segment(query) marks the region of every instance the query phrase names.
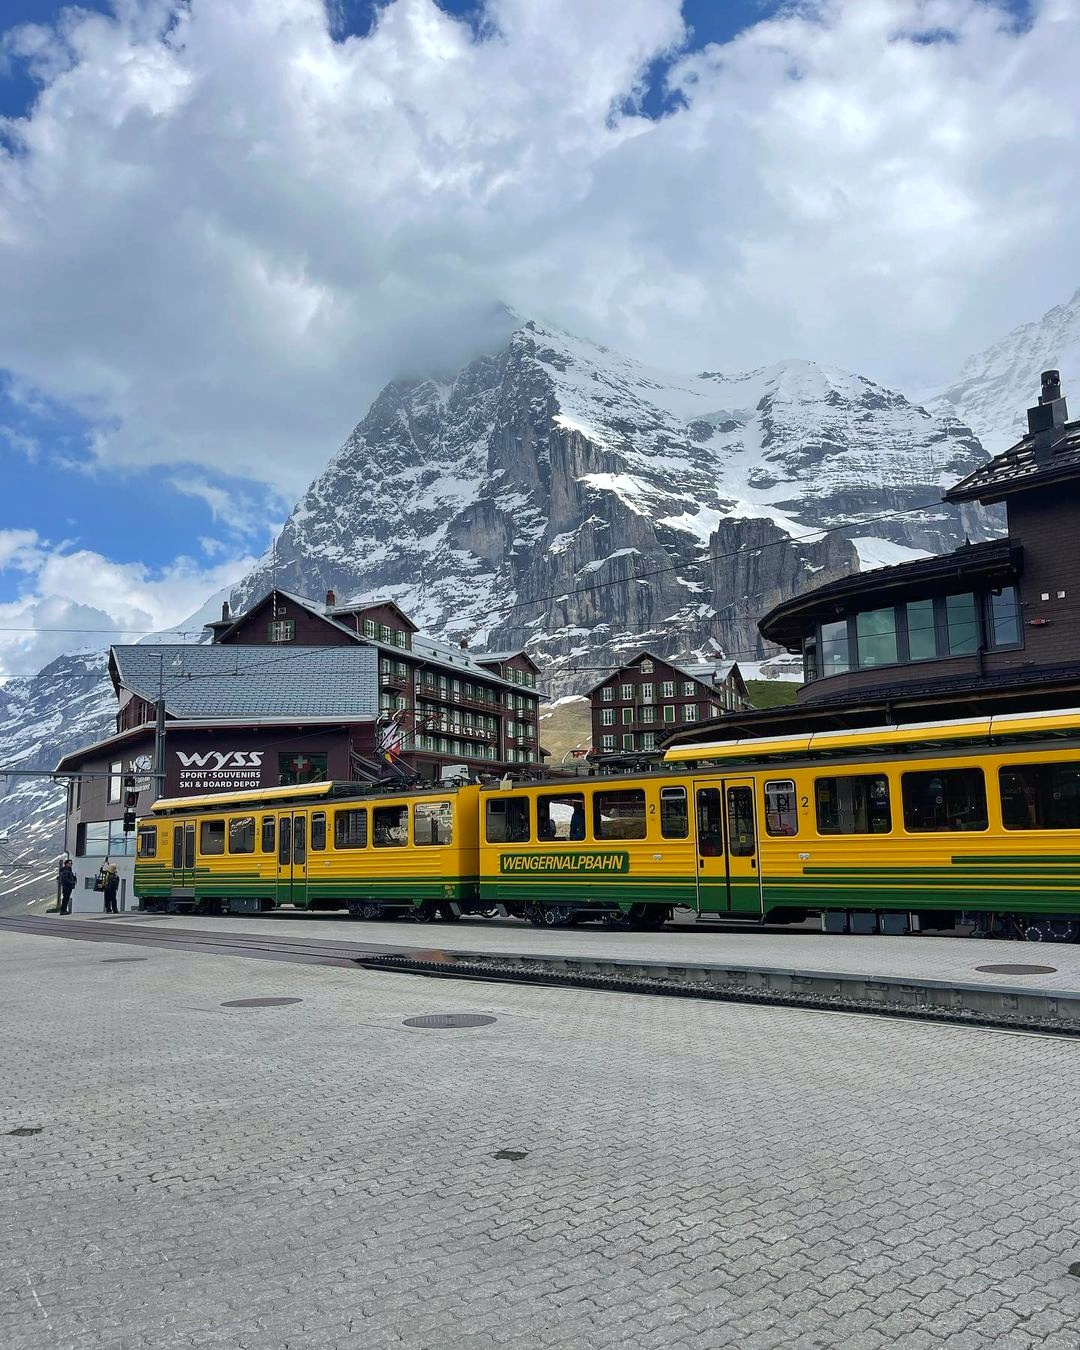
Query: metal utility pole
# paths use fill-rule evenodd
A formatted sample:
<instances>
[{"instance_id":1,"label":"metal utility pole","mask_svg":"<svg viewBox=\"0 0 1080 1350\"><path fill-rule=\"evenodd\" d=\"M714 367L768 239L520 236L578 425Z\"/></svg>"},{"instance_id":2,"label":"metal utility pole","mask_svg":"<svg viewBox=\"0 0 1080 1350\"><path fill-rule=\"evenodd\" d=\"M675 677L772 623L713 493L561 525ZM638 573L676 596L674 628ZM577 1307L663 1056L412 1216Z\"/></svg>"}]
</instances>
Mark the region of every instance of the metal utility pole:
<instances>
[{"instance_id":1,"label":"metal utility pole","mask_svg":"<svg viewBox=\"0 0 1080 1350\"><path fill-rule=\"evenodd\" d=\"M158 695L155 707L154 775L158 793L164 795L165 775L165 705L163 689L163 667L164 657L162 653L157 653L159 669Z\"/></svg>"}]
</instances>

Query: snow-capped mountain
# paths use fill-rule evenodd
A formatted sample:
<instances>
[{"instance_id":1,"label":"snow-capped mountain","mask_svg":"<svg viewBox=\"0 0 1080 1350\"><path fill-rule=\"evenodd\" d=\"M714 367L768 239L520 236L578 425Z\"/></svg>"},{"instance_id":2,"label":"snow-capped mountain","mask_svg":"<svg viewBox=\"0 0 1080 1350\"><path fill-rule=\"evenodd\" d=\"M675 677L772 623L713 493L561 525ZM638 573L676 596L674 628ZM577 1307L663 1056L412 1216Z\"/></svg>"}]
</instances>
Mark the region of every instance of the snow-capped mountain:
<instances>
[{"instance_id":1,"label":"snow-capped mountain","mask_svg":"<svg viewBox=\"0 0 1080 1350\"><path fill-rule=\"evenodd\" d=\"M935 411L955 415L972 427L990 455L1008 448L1027 431L1025 410L1034 403L1039 391L1039 374L1046 369L1058 369L1061 373L1063 392L1073 400L1073 417L1080 411L1080 289L1067 304L1055 306L1036 321L1020 325L1001 340L968 359L950 385L928 405Z\"/></svg>"},{"instance_id":2,"label":"snow-capped mountain","mask_svg":"<svg viewBox=\"0 0 1080 1350\"><path fill-rule=\"evenodd\" d=\"M276 584L316 597L332 588L340 599L390 595L426 629L497 649L525 645L545 668L552 691L580 690L598 681L597 670L645 643L666 653L722 652L750 659L764 655L755 620L783 596L860 567L945 550L996 531L994 521L941 506L941 491L986 459L977 438L954 416L932 413L860 376L806 361L789 361L740 375L679 375L646 367L607 348L525 321L502 350L472 362L451 377L390 383L296 507L271 552L234 592L233 604L244 606Z\"/></svg>"}]
</instances>

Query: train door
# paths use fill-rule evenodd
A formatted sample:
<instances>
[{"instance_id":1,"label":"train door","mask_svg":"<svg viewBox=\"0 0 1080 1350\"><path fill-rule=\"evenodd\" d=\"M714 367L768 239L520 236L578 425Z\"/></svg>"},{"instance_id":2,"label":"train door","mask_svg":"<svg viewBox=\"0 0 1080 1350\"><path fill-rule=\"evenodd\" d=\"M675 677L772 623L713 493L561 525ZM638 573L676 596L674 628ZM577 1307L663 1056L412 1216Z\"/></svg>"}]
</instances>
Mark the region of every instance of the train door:
<instances>
[{"instance_id":1,"label":"train door","mask_svg":"<svg viewBox=\"0 0 1080 1350\"><path fill-rule=\"evenodd\" d=\"M194 894L195 876L195 822L173 825L172 891L177 892Z\"/></svg>"},{"instance_id":2,"label":"train door","mask_svg":"<svg viewBox=\"0 0 1080 1350\"><path fill-rule=\"evenodd\" d=\"M287 814L280 817L278 823L277 878L277 904L307 905L308 874L307 817L302 814Z\"/></svg>"},{"instance_id":3,"label":"train door","mask_svg":"<svg viewBox=\"0 0 1080 1350\"><path fill-rule=\"evenodd\" d=\"M724 779L695 783L695 815L698 912L760 912L761 897L753 779Z\"/></svg>"}]
</instances>

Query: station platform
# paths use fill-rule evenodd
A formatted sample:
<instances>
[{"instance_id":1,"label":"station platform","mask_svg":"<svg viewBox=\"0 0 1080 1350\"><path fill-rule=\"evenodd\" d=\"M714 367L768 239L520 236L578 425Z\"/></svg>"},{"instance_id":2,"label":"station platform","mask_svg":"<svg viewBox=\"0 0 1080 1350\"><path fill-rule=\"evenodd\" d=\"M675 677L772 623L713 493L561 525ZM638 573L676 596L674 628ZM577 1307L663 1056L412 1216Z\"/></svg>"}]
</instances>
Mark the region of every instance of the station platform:
<instances>
[{"instance_id":1,"label":"station platform","mask_svg":"<svg viewBox=\"0 0 1080 1350\"><path fill-rule=\"evenodd\" d=\"M807 930L767 932L684 922L652 934L589 927L543 931L516 920L464 919L455 923L357 922L333 915L277 911L269 915L232 917L133 915L78 917L79 928L108 939L286 960L309 959L435 975L623 987L639 992L676 993L887 1012L911 1011L988 1018L1025 1025L1043 1023L1080 1032L1080 945L1018 942L946 936L837 936ZM36 930L60 937L70 918L49 916L32 921Z\"/></svg>"}]
</instances>

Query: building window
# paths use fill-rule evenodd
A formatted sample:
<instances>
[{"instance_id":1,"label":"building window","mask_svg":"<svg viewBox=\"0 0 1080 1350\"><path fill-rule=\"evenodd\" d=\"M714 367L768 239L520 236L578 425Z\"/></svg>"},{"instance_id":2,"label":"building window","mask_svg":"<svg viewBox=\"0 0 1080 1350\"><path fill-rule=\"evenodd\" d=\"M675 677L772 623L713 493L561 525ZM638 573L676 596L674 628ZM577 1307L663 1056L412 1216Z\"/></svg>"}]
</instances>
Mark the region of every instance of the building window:
<instances>
[{"instance_id":1,"label":"building window","mask_svg":"<svg viewBox=\"0 0 1080 1350\"><path fill-rule=\"evenodd\" d=\"M593 833L596 840L621 839L645 839L647 831L647 823L645 793L643 789L628 789L615 791L597 791L593 797Z\"/></svg>"},{"instance_id":2,"label":"building window","mask_svg":"<svg viewBox=\"0 0 1080 1350\"><path fill-rule=\"evenodd\" d=\"M646 732L641 734L641 750L651 751L656 749L656 734L653 732Z\"/></svg>"},{"instance_id":3,"label":"building window","mask_svg":"<svg viewBox=\"0 0 1080 1350\"><path fill-rule=\"evenodd\" d=\"M229 829L228 850L230 854L250 854L255 852L255 819L252 815L229 819Z\"/></svg>"},{"instance_id":4,"label":"building window","mask_svg":"<svg viewBox=\"0 0 1080 1350\"><path fill-rule=\"evenodd\" d=\"M848 623L845 619L821 625L821 636L820 649L822 674L827 676L845 673L850 669L850 659L848 633Z\"/></svg>"},{"instance_id":5,"label":"building window","mask_svg":"<svg viewBox=\"0 0 1080 1350\"><path fill-rule=\"evenodd\" d=\"M605 686L601 692L602 701L612 701L614 692L612 686Z\"/></svg>"},{"instance_id":6,"label":"building window","mask_svg":"<svg viewBox=\"0 0 1080 1350\"><path fill-rule=\"evenodd\" d=\"M615 750L615 737L612 733L601 736L601 750L610 752Z\"/></svg>"},{"instance_id":7,"label":"building window","mask_svg":"<svg viewBox=\"0 0 1080 1350\"><path fill-rule=\"evenodd\" d=\"M537 838L542 841L566 840L573 841L585 840L585 799L583 793L568 793L557 795L542 795L537 798Z\"/></svg>"},{"instance_id":8,"label":"building window","mask_svg":"<svg viewBox=\"0 0 1080 1350\"><path fill-rule=\"evenodd\" d=\"M935 602L931 599L908 602L904 607L908 654L908 660L915 661L933 659L938 655L935 613Z\"/></svg>"},{"instance_id":9,"label":"building window","mask_svg":"<svg viewBox=\"0 0 1080 1350\"><path fill-rule=\"evenodd\" d=\"M647 705L640 708L640 719L642 723L649 724L655 723L656 719L656 707L653 705Z\"/></svg>"},{"instance_id":10,"label":"building window","mask_svg":"<svg viewBox=\"0 0 1080 1350\"><path fill-rule=\"evenodd\" d=\"M224 819L201 820L199 834L199 850L202 855L217 855L224 854L226 829Z\"/></svg>"},{"instance_id":11,"label":"building window","mask_svg":"<svg viewBox=\"0 0 1080 1350\"><path fill-rule=\"evenodd\" d=\"M284 752L278 754L278 781L281 786L293 786L306 783L325 781L327 776L327 753Z\"/></svg>"},{"instance_id":12,"label":"building window","mask_svg":"<svg viewBox=\"0 0 1080 1350\"><path fill-rule=\"evenodd\" d=\"M620 686L620 699L624 701L632 700L634 695L634 686L629 683L622 683Z\"/></svg>"},{"instance_id":13,"label":"building window","mask_svg":"<svg viewBox=\"0 0 1080 1350\"><path fill-rule=\"evenodd\" d=\"M644 674L651 674L654 669L654 664L651 659L645 658L639 664L639 669Z\"/></svg>"},{"instance_id":14,"label":"building window","mask_svg":"<svg viewBox=\"0 0 1080 1350\"><path fill-rule=\"evenodd\" d=\"M1003 824L1006 829L1080 829L1080 763L1075 762L1018 765L998 770Z\"/></svg>"},{"instance_id":15,"label":"building window","mask_svg":"<svg viewBox=\"0 0 1080 1350\"><path fill-rule=\"evenodd\" d=\"M370 639L375 639L377 635L377 626L374 620L366 617L363 621L363 636Z\"/></svg>"},{"instance_id":16,"label":"building window","mask_svg":"<svg viewBox=\"0 0 1080 1350\"><path fill-rule=\"evenodd\" d=\"M951 656L975 653L979 646L979 627L975 596L970 593L947 596L945 602L949 652Z\"/></svg>"},{"instance_id":17,"label":"building window","mask_svg":"<svg viewBox=\"0 0 1080 1350\"><path fill-rule=\"evenodd\" d=\"M890 608L862 612L856 616L856 636L859 667L864 669L897 664L898 652L894 608Z\"/></svg>"},{"instance_id":18,"label":"building window","mask_svg":"<svg viewBox=\"0 0 1080 1350\"><path fill-rule=\"evenodd\" d=\"M698 705L694 703L683 704L683 721L689 723L698 721Z\"/></svg>"},{"instance_id":19,"label":"building window","mask_svg":"<svg viewBox=\"0 0 1080 1350\"><path fill-rule=\"evenodd\" d=\"M373 846L378 847L405 847L407 843L408 819L408 808L404 804L372 809L372 824Z\"/></svg>"},{"instance_id":20,"label":"building window","mask_svg":"<svg viewBox=\"0 0 1080 1350\"><path fill-rule=\"evenodd\" d=\"M634 748L634 738L633 733L624 733L622 736L622 749L625 751L632 751Z\"/></svg>"},{"instance_id":21,"label":"building window","mask_svg":"<svg viewBox=\"0 0 1080 1350\"><path fill-rule=\"evenodd\" d=\"M818 679L817 641L816 636L804 639L803 652L804 682L809 683Z\"/></svg>"},{"instance_id":22,"label":"building window","mask_svg":"<svg viewBox=\"0 0 1080 1350\"><path fill-rule=\"evenodd\" d=\"M978 831L986 830L989 824L984 776L981 769L965 768L903 773L901 777L904 828L907 832Z\"/></svg>"},{"instance_id":23,"label":"building window","mask_svg":"<svg viewBox=\"0 0 1080 1350\"><path fill-rule=\"evenodd\" d=\"M663 719L664 723L674 723L676 719L675 715L676 711L674 705L663 705Z\"/></svg>"},{"instance_id":24,"label":"building window","mask_svg":"<svg viewBox=\"0 0 1080 1350\"><path fill-rule=\"evenodd\" d=\"M267 630L268 642L273 643L283 643L293 641L295 636L295 622L291 620L276 620L268 623Z\"/></svg>"},{"instance_id":25,"label":"building window","mask_svg":"<svg viewBox=\"0 0 1080 1350\"><path fill-rule=\"evenodd\" d=\"M660 824L662 837L681 839L687 838L689 833L688 805L686 789L682 787L662 787L660 794Z\"/></svg>"},{"instance_id":26,"label":"building window","mask_svg":"<svg viewBox=\"0 0 1080 1350\"><path fill-rule=\"evenodd\" d=\"M675 694L675 685L674 681L664 681L662 684L662 698L672 698Z\"/></svg>"},{"instance_id":27,"label":"building window","mask_svg":"<svg viewBox=\"0 0 1080 1350\"><path fill-rule=\"evenodd\" d=\"M109 779L108 802L112 804L118 804L122 798L122 761L115 761L110 763L109 770Z\"/></svg>"},{"instance_id":28,"label":"building window","mask_svg":"<svg viewBox=\"0 0 1080 1350\"><path fill-rule=\"evenodd\" d=\"M606 726L614 725L615 717L615 710L612 708L605 708L601 710L601 725Z\"/></svg>"},{"instance_id":29,"label":"building window","mask_svg":"<svg viewBox=\"0 0 1080 1350\"><path fill-rule=\"evenodd\" d=\"M136 839L134 833L124 833L121 820L99 822L91 822L78 825L76 839L76 856L97 856L108 857L133 856L135 849Z\"/></svg>"},{"instance_id":30,"label":"building window","mask_svg":"<svg viewBox=\"0 0 1080 1350\"><path fill-rule=\"evenodd\" d=\"M635 710L631 707L626 707L622 709L622 721L623 725L632 725L635 719Z\"/></svg>"},{"instance_id":31,"label":"building window","mask_svg":"<svg viewBox=\"0 0 1080 1350\"><path fill-rule=\"evenodd\" d=\"M1021 640L1019 605L1016 589L1010 585L990 592L987 598L987 611L990 645L995 648L1018 646Z\"/></svg>"},{"instance_id":32,"label":"building window","mask_svg":"<svg viewBox=\"0 0 1080 1350\"><path fill-rule=\"evenodd\" d=\"M418 846L451 845L453 836L452 823L452 807L449 800L417 802L414 807L414 844Z\"/></svg>"},{"instance_id":33,"label":"building window","mask_svg":"<svg viewBox=\"0 0 1080 1350\"><path fill-rule=\"evenodd\" d=\"M692 681L684 681L682 685L682 692L684 697L692 697L696 691L696 684Z\"/></svg>"},{"instance_id":34,"label":"building window","mask_svg":"<svg viewBox=\"0 0 1080 1350\"><path fill-rule=\"evenodd\" d=\"M795 784L793 780L769 780L764 785L766 833L771 836L791 836L798 834L798 818L797 814Z\"/></svg>"},{"instance_id":35,"label":"building window","mask_svg":"<svg viewBox=\"0 0 1080 1350\"><path fill-rule=\"evenodd\" d=\"M847 776L820 778L814 783L818 833L823 834L874 834L889 833L891 822L888 779L883 775L853 775Z\"/></svg>"},{"instance_id":36,"label":"building window","mask_svg":"<svg viewBox=\"0 0 1080 1350\"><path fill-rule=\"evenodd\" d=\"M640 685L640 697L643 703L652 703L654 696L654 686L651 682Z\"/></svg>"}]
</instances>

